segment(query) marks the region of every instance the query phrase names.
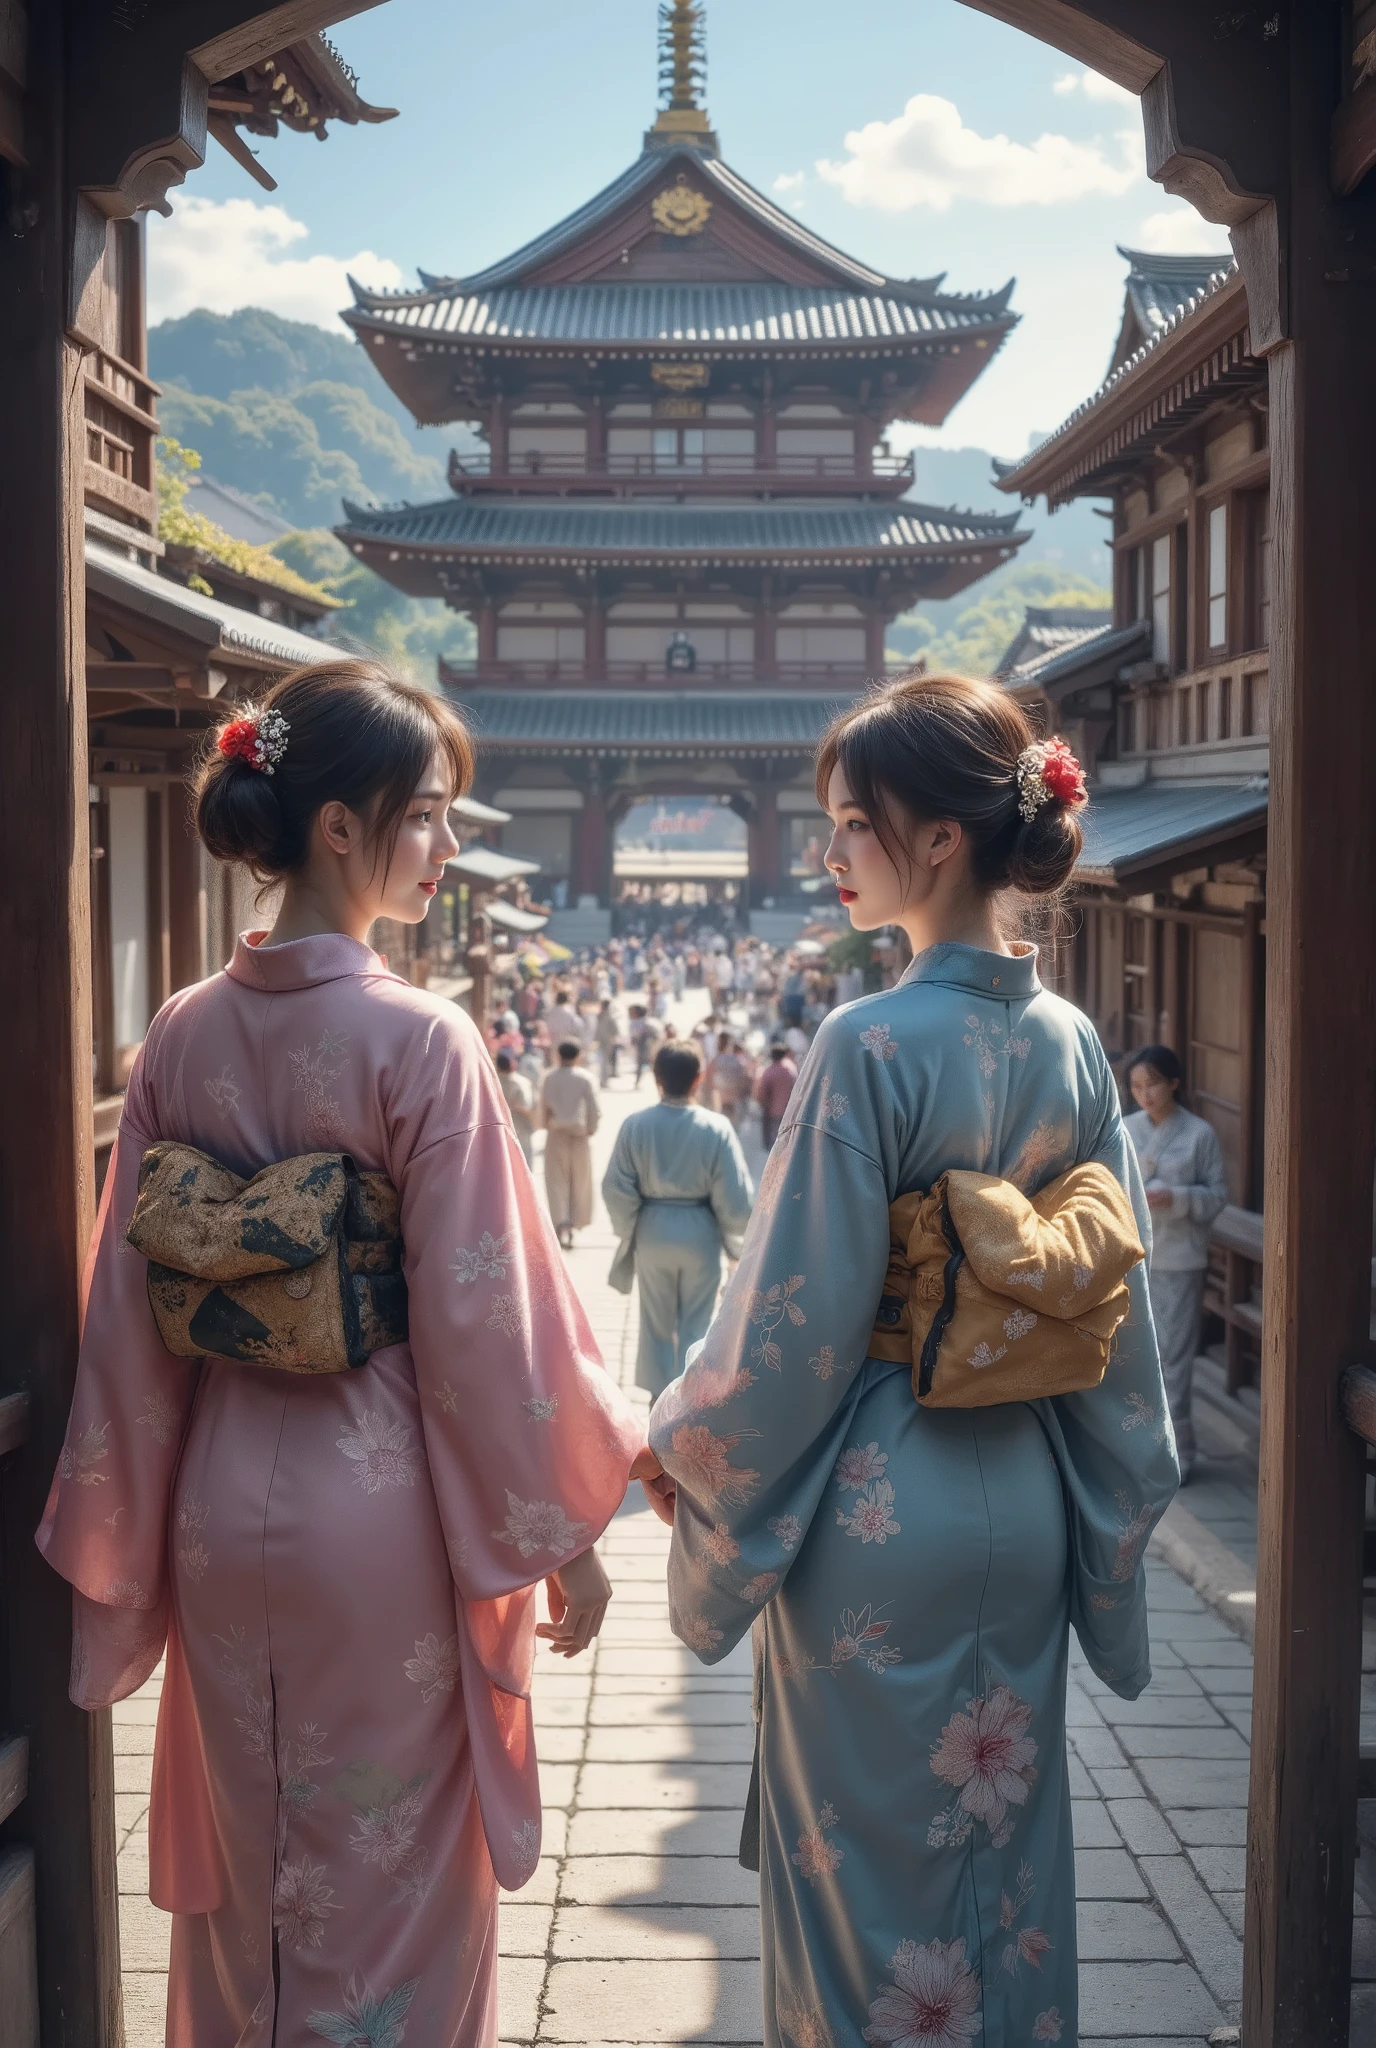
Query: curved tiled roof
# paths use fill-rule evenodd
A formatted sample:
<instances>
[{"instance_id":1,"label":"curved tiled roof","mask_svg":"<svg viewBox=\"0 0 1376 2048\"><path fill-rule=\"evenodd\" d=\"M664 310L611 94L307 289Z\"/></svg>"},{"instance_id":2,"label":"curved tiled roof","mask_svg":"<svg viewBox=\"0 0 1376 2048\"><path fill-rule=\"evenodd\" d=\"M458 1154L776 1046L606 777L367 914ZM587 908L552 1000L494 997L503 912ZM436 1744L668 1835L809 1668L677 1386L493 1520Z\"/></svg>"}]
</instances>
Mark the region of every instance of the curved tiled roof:
<instances>
[{"instance_id":1,"label":"curved tiled roof","mask_svg":"<svg viewBox=\"0 0 1376 2048\"><path fill-rule=\"evenodd\" d=\"M718 284L602 283L502 287L472 290L458 284L436 284L430 292L383 298L367 307L368 323L454 339L520 339L567 343L599 342L800 343L920 340L987 330L1000 316L988 303L897 295L892 287L867 292L769 281Z\"/></svg>"},{"instance_id":2,"label":"curved tiled roof","mask_svg":"<svg viewBox=\"0 0 1376 2048\"><path fill-rule=\"evenodd\" d=\"M1268 785L1261 777L1238 783L1148 783L1129 790L1094 792L1084 816L1084 846L1076 871L1083 878L1098 877L1112 881L1173 855L1185 855L1219 837L1264 824L1267 815Z\"/></svg>"},{"instance_id":3,"label":"curved tiled roof","mask_svg":"<svg viewBox=\"0 0 1376 2048\"><path fill-rule=\"evenodd\" d=\"M549 554L726 554L810 551L936 551L1004 541L1017 546L1025 536L1015 535L1019 514L980 514L902 502L884 504L781 503L709 506L694 504L590 504L454 498L429 505L374 509L345 502L346 523L336 530L343 539L389 541L411 547Z\"/></svg>"},{"instance_id":4,"label":"curved tiled roof","mask_svg":"<svg viewBox=\"0 0 1376 2048\"><path fill-rule=\"evenodd\" d=\"M632 746L642 750L743 745L813 749L834 717L853 699L832 696L727 692L537 691L507 689L451 692L481 744L575 747Z\"/></svg>"},{"instance_id":5,"label":"curved tiled roof","mask_svg":"<svg viewBox=\"0 0 1376 2048\"><path fill-rule=\"evenodd\" d=\"M1164 321L1146 342L1112 370L1097 389L1069 414L1058 427L1026 455L1011 463L993 462L997 487L1010 491L1020 490L1020 473L1034 464L1041 464L1050 450L1107 400L1172 337L1224 291L1241 280L1235 260L1230 259L1225 268L1211 272L1203 284Z\"/></svg>"},{"instance_id":6,"label":"curved tiled roof","mask_svg":"<svg viewBox=\"0 0 1376 2048\"><path fill-rule=\"evenodd\" d=\"M1143 252L1119 245L1116 251L1129 265L1125 292L1145 338L1169 327L1179 309L1203 291L1214 276L1232 271L1235 261L1226 250L1215 255Z\"/></svg>"},{"instance_id":7,"label":"curved tiled roof","mask_svg":"<svg viewBox=\"0 0 1376 2048\"><path fill-rule=\"evenodd\" d=\"M465 279L422 274L420 292L372 291L349 279L356 305L343 316L352 325L408 327L436 334L505 336L574 341L855 340L910 338L1012 324L1008 309L1013 283L987 295L943 293L942 276L898 281L864 265L817 237L715 157L699 149L650 150L587 204L510 256ZM526 286L523 279L584 238L645 187L661 184L674 162L685 160L772 235L835 277L834 286L799 286L773 281L675 286L630 283Z\"/></svg>"},{"instance_id":8,"label":"curved tiled roof","mask_svg":"<svg viewBox=\"0 0 1376 2048\"><path fill-rule=\"evenodd\" d=\"M88 538L85 551L87 586L150 619L198 642L209 652L219 651L285 668L318 664L338 659L339 647L272 622L255 613L191 590L168 576L160 575Z\"/></svg>"}]
</instances>

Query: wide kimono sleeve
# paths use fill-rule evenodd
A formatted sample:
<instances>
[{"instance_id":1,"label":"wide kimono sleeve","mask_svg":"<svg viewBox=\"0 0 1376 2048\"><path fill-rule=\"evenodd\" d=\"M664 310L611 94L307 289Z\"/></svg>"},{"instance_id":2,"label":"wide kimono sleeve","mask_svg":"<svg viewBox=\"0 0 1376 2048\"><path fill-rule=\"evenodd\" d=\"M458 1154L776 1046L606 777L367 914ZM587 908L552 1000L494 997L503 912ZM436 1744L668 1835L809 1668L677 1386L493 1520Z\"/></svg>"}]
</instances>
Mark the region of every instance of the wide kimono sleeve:
<instances>
[{"instance_id":1,"label":"wide kimono sleeve","mask_svg":"<svg viewBox=\"0 0 1376 2048\"><path fill-rule=\"evenodd\" d=\"M1129 1274L1130 1310L1117 1334L1102 1383L1095 1389L1038 1403L1058 1463L1067 1500L1071 1554L1071 1619L1085 1656L1098 1675L1124 1698L1135 1698L1151 1678L1143 1557L1150 1533L1179 1487L1179 1468L1148 1293L1146 1260ZM1081 1156L1105 1165L1130 1194L1142 1244L1151 1248L1150 1220L1137 1157L1122 1119L1115 1082L1095 1039L1098 1086L1097 1115L1086 1120L1090 1138Z\"/></svg>"},{"instance_id":2,"label":"wide kimono sleeve","mask_svg":"<svg viewBox=\"0 0 1376 2048\"><path fill-rule=\"evenodd\" d=\"M628 1401L604 1368L518 1143L495 1074L466 1018L434 1018L397 1078L389 1108L392 1174L400 1191L413 1358L427 1459L455 1586L458 1652L478 1800L491 1861L502 1886L516 1890L533 1874L540 1853L541 1805L531 1697L536 1583L593 1545L620 1504L644 1434Z\"/></svg>"},{"instance_id":3,"label":"wide kimono sleeve","mask_svg":"<svg viewBox=\"0 0 1376 2048\"><path fill-rule=\"evenodd\" d=\"M1200 1118L1196 1134L1195 1161L1196 1181L1186 1185L1173 1185L1171 1211L1173 1217L1187 1220L1197 1226L1210 1226L1228 1202L1228 1182L1218 1136L1212 1125Z\"/></svg>"},{"instance_id":4,"label":"wide kimono sleeve","mask_svg":"<svg viewBox=\"0 0 1376 2048\"><path fill-rule=\"evenodd\" d=\"M738 1137L733 1129L724 1134L712 1162L710 1205L728 1256L739 1257L752 1211L754 1189Z\"/></svg>"},{"instance_id":5,"label":"wide kimono sleeve","mask_svg":"<svg viewBox=\"0 0 1376 2048\"><path fill-rule=\"evenodd\" d=\"M848 1422L887 1266L889 1197L883 1163L894 1113L881 1061L868 1059L854 1031L826 1021L819 1032L767 1166L736 1272L705 1340L681 1375L656 1401L649 1420L651 1447L677 1485L675 1528L669 1568L669 1609L674 1630L707 1663L726 1655L785 1577L825 1491Z\"/></svg>"},{"instance_id":6,"label":"wide kimono sleeve","mask_svg":"<svg viewBox=\"0 0 1376 2048\"><path fill-rule=\"evenodd\" d=\"M151 1035L134 1063L83 1279L82 1333L68 1429L36 1540L48 1563L73 1585L73 1646L70 1694L75 1704L92 1709L124 1698L144 1682L162 1657L168 1626L167 1519L171 1487L200 1364L170 1354L161 1340L147 1297L145 1260L126 1243L125 1231L136 1199L141 1156L159 1135L146 1081Z\"/></svg>"},{"instance_id":7,"label":"wide kimono sleeve","mask_svg":"<svg viewBox=\"0 0 1376 2048\"><path fill-rule=\"evenodd\" d=\"M391 1106L393 1171L400 1193L412 1349L428 1457L456 1586L467 1601L491 1600L530 1586L593 1544L619 1505L643 1437L631 1406L604 1367L517 1141L496 1075L465 1019L434 1020L420 1056L400 1075Z\"/></svg>"}]
</instances>

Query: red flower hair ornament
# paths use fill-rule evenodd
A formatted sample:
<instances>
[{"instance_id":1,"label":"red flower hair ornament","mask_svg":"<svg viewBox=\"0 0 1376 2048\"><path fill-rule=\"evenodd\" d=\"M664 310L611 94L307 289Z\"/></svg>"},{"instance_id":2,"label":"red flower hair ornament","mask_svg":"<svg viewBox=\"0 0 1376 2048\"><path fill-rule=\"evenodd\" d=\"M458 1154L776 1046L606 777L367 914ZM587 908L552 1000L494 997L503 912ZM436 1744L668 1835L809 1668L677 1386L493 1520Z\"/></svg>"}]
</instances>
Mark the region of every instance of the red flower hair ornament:
<instances>
[{"instance_id":1,"label":"red flower hair ornament","mask_svg":"<svg viewBox=\"0 0 1376 2048\"><path fill-rule=\"evenodd\" d=\"M1087 792L1084 773L1078 760L1062 739L1055 738L1028 746L1018 758L1015 774L1020 815L1029 823L1045 804L1053 801L1068 807L1077 807L1087 800Z\"/></svg>"},{"instance_id":2,"label":"red flower hair ornament","mask_svg":"<svg viewBox=\"0 0 1376 2048\"><path fill-rule=\"evenodd\" d=\"M229 723L220 730L216 742L219 752L228 759L240 761L256 771L271 776L286 750L289 723L278 711L270 709L244 716Z\"/></svg>"}]
</instances>

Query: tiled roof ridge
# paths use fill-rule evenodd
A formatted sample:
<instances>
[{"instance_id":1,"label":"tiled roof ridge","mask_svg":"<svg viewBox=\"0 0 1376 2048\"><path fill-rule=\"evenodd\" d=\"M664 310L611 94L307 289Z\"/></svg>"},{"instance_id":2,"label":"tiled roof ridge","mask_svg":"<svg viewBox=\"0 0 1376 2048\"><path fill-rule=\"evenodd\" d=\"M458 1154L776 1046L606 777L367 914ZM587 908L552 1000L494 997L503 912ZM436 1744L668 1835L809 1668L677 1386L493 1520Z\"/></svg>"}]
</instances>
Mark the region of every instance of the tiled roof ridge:
<instances>
[{"instance_id":1,"label":"tiled roof ridge","mask_svg":"<svg viewBox=\"0 0 1376 2048\"><path fill-rule=\"evenodd\" d=\"M841 274L837 284L958 310L982 310L995 317L1007 311L1016 280L988 293L941 293L944 271L931 279L896 279L865 265L812 232L723 162L686 144L670 150L649 150L583 206L493 265L459 279L423 272L420 292L373 290L348 277L356 314L386 306L423 305L439 297L452 297L526 281L525 273L574 241L640 187L667 171L676 158L689 158L711 180L790 243ZM588 285L566 287L586 291Z\"/></svg>"},{"instance_id":2,"label":"tiled roof ridge","mask_svg":"<svg viewBox=\"0 0 1376 2048\"><path fill-rule=\"evenodd\" d=\"M995 539L1014 533L1021 513L973 512L950 506L932 506L905 498L882 504L836 504L831 501L780 502L713 505L697 504L582 503L566 500L471 500L452 497L424 504L366 506L347 498L342 500L345 522L334 531L362 536L395 534L397 521L414 524L432 515L445 514L453 521L468 514L471 523L504 519L509 523L557 520L571 525L579 519L618 524L631 531L622 545L634 545L635 528L647 530L661 521L688 526L689 522L713 518L744 527L748 521L786 522L812 516L836 521L857 513L877 528L903 520L962 529L968 539ZM511 543L539 547L558 546L558 541L543 540ZM798 545L818 545L811 540Z\"/></svg>"},{"instance_id":3,"label":"tiled roof ridge","mask_svg":"<svg viewBox=\"0 0 1376 2048\"><path fill-rule=\"evenodd\" d=\"M1239 275L1236 259L1231 259L1224 268L1212 272L1200 289L1179 305L1169 319L1106 377L1098 387L1069 414L1052 433L1025 455L1011 462L994 458L993 467L1001 483L1033 460L1040 457L1101 403L1108 395L1208 304Z\"/></svg>"}]
</instances>

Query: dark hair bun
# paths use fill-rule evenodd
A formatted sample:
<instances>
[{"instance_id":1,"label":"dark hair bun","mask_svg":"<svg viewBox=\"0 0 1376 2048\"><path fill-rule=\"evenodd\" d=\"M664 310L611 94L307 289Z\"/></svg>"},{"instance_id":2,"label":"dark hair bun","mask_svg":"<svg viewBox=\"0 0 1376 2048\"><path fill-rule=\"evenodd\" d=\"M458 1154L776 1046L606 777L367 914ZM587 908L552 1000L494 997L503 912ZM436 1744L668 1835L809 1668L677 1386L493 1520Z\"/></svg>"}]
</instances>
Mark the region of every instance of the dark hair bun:
<instances>
[{"instance_id":1,"label":"dark hair bun","mask_svg":"<svg viewBox=\"0 0 1376 2048\"><path fill-rule=\"evenodd\" d=\"M1041 806L1029 821L1021 821L1008 856L1008 882L1016 890L1031 897L1056 894L1068 883L1083 846L1083 833L1076 808L1054 798Z\"/></svg>"},{"instance_id":2,"label":"dark hair bun","mask_svg":"<svg viewBox=\"0 0 1376 2048\"><path fill-rule=\"evenodd\" d=\"M339 658L299 670L275 683L253 709L239 705L239 720L276 712L286 744L274 753L272 774L220 750L218 736L209 736L192 783L197 829L210 855L222 861L244 863L260 883L269 884L302 869L308 856L314 822L325 803L338 800L367 824L367 835L388 859L404 814L430 762L438 757L452 794L465 793L473 778L473 752L465 726L443 698L399 682L380 663Z\"/></svg>"},{"instance_id":3,"label":"dark hair bun","mask_svg":"<svg viewBox=\"0 0 1376 2048\"><path fill-rule=\"evenodd\" d=\"M241 760L224 756L216 750L205 762L197 809L197 829L208 852L217 860L245 863L257 874L271 878L286 872L292 863L283 859L283 811L271 777Z\"/></svg>"}]
</instances>

